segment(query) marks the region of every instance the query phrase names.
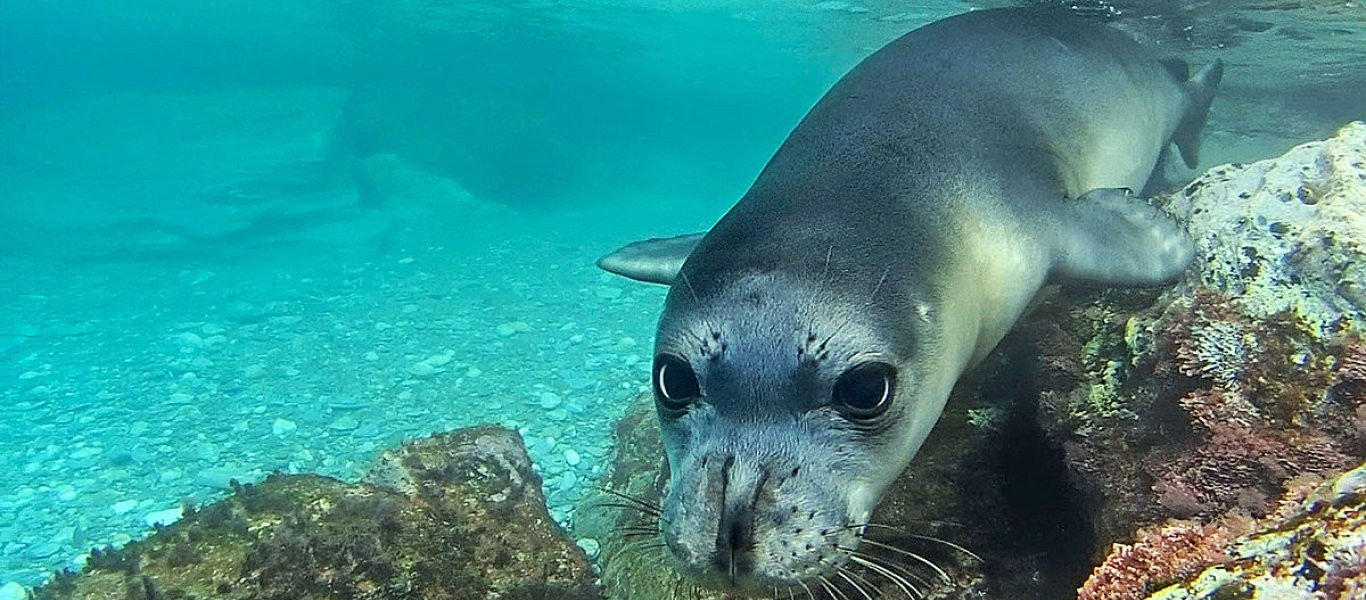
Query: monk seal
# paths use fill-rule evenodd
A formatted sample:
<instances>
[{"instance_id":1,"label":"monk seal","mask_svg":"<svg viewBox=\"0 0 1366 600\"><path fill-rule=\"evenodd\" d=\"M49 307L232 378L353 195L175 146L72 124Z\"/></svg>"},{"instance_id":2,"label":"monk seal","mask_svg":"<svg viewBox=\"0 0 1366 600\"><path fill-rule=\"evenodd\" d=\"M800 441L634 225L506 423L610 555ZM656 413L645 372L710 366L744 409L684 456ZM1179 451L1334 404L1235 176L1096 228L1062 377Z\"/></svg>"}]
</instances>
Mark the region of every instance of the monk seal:
<instances>
[{"instance_id":1,"label":"monk seal","mask_svg":"<svg viewBox=\"0 0 1366 600\"><path fill-rule=\"evenodd\" d=\"M956 15L908 33L865 59L835 85L800 122L737 204L708 233L638 242L600 260L599 267L631 278L671 285L658 326L651 377L671 475L659 518L660 535L678 570L717 588L768 592L841 576L881 495L919 450L959 378L1002 339L1042 287L1051 282L1151 286L1177 279L1193 260L1193 247L1180 225L1130 191L1141 190L1170 146L1193 168L1200 134L1223 67L1217 61L1191 76L1183 62L1157 60L1123 33L1085 17L1035 9L999 9Z\"/></svg>"}]
</instances>

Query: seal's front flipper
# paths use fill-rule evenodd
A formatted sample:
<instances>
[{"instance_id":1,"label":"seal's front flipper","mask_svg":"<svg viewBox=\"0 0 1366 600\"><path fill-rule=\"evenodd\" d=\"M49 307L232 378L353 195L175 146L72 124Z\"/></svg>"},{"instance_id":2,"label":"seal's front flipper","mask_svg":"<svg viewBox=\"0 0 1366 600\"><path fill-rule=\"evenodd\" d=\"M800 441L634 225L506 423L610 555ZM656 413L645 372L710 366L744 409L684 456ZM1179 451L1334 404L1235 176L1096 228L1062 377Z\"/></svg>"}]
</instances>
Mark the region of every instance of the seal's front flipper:
<instances>
[{"instance_id":1,"label":"seal's front flipper","mask_svg":"<svg viewBox=\"0 0 1366 600\"><path fill-rule=\"evenodd\" d=\"M635 280L652 283L671 284L687 258L705 234L698 233L666 238L656 238L632 243L598 260L596 265L603 270Z\"/></svg>"},{"instance_id":2,"label":"seal's front flipper","mask_svg":"<svg viewBox=\"0 0 1366 600\"><path fill-rule=\"evenodd\" d=\"M1216 60L1183 82L1188 101L1186 112L1172 137L1172 141L1177 147L1187 167L1194 169L1199 164L1198 156L1201 136L1207 120L1209 109L1223 74L1223 61Z\"/></svg>"},{"instance_id":3,"label":"seal's front flipper","mask_svg":"<svg viewBox=\"0 0 1366 600\"><path fill-rule=\"evenodd\" d=\"M1194 246L1182 227L1170 216L1123 189L1096 189L1075 200L1065 200L1052 228L1052 276L1065 282L1141 286L1168 283L1178 279L1193 260Z\"/></svg>"}]
</instances>

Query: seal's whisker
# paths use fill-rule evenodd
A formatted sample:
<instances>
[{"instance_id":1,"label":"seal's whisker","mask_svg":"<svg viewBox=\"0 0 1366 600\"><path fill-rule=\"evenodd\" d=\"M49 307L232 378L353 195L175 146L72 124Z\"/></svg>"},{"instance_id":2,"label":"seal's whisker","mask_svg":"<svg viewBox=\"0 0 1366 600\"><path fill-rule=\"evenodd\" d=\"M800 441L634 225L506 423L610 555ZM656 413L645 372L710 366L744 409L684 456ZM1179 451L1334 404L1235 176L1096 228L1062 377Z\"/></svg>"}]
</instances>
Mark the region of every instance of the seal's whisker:
<instances>
[{"instance_id":1,"label":"seal's whisker","mask_svg":"<svg viewBox=\"0 0 1366 600\"><path fill-rule=\"evenodd\" d=\"M856 555L866 560L874 561L886 568L891 569L905 577L910 579L927 587L933 586L931 581L921 576L913 571L910 566L900 564L892 560L891 557L880 556L865 552L852 548L836 545L837 549L847 552L851 555Z\"/></svg>"},{"instance_id":2,"label":"seal's whisker","mask_svg":"<svg viewBox=\"0 0 1366 600\"><path fill-rule=\"evenodd\" d=\"M616 531L624 535L638 534L657 535L660 533L656 527L641 526L639 527L625 527L617 528Z\"/></svg>"},{"instance_id":3,"label":"seal's whisker","mask_svg":"<svg viewBox=\"0 0 1366 600\"><path fill-rule=\"evenodd\" d=\"M603 508L612 508L630 511L650 517L658 520L662 520L662 514L645 509L636 505L614 502L600 502L593 505Z\"/></svg>"},{"instance_id":4,"label":"seal's whisker","mask_svg":"<svg viewBox=\"0 0 1366 600\"><path fill-rule=\"evenodd\" d=\"M985 563L985 560L975 553L960 545L937 537L912 533L904 529L888 525L875 523L867 523L859 525L851 525L846 527L846 529L860 528L862 527L877 528L893 531L901 535L914 539L938 543L964 554L980 563ZM866 539L866 534L859 534L860 539Z\"/></svg>"},{"instance_id":5,"label":"seal's whisker","mask_svg":"<svg viewBox=\"0 0 1366 600\"><path fill-rule=\"evenodd\" d=\"M835 571L835 575L845 581L867 600L873 600L873 598L855 581L847 575L843 569Z\"/></svg>"},{"instance_id":6,"label":"seal's whisker","mask_svg":"<svg viewBox=\"0 0 1366 600\"><path fill-rule=\"evenodd\" d=\"M623 492L600 486L592 486L596 490L616 497L641 507L653 509L657 511L663 511L660 504Z\"/></svg>"},{"instance_id":7,"label":"seal's whisker","mask_svg":"<svg viewBox=\"0 0 1366 600\"><path fill-rule=\"evenodd\" d=\"M622 541L643 541L648 540L652 538L643 534L630 534L621 536Z\"/></svg>"},{"instance_id":8,"label":"seal's whisker","mask_svg":"<svg viewBox=\"0 0 1366 600\"><path fill-rule=\"evenodd\" d=\"M856 579L869 589L875 592L880 592L877 585L862 576L857 571L845 567L841 567L841 571Z\"/></svg>"},{"instance_id":9,"label":"seal's whisker","mask_svg":"<svg viewBox=\"0 0 1366 600\"><path fill-rule=\"evenodd\" d=\"M892 582L895 586L913 600L924 597L924 593L917 587L901 575L884 566L880 565L873 561L857 555L851 554L849 558L853 562L862 566Z\"/></svg>"},{"instance_id":10,"label":"seal's whisker","mask_svg":"<svg viewBox=\"0 0 1366 600\"><path fill-rule=\"evenodd\" d=\"M820 585L823 591L830 595L831 600L850 600L845 596L827 578L822 575L817 575L820 581Z\"/></svg>"},{"instance_id":11,"label":"seal's whisker","mask_svg":"<svg viewBox=\"0 0 1366 600\"><path fill-rule=\"evenodd\" d=\"M802 580L798 580L797 582L804 590L809 600L816 600L815 596L809 586Z\"/></svg>"},{"instance_id":12,"label":"seal's whisker","mask_svg":"<svg viewBox=\"0 0 1366 600\"><path fill-rule=\"evenodd\" d=\"M816 297L819 298L829 280L830 274L830 268L834 245L833 242L828 249L820 284L817 289Z\"/></svg>"},{"instance_id":13,"label":"seal's whisker","mask_svg":"<svg viewBox=\"0 0 1366 600\"><path fill-rule=\"evenodd\" d=\"M952 583L952 578L940 567L932 561L919 554L887 544L864 538L862 542L872 546L884 549L918 561L926 565L935 570L942 580L946 583Z\"/></svg>"}]
</instances>

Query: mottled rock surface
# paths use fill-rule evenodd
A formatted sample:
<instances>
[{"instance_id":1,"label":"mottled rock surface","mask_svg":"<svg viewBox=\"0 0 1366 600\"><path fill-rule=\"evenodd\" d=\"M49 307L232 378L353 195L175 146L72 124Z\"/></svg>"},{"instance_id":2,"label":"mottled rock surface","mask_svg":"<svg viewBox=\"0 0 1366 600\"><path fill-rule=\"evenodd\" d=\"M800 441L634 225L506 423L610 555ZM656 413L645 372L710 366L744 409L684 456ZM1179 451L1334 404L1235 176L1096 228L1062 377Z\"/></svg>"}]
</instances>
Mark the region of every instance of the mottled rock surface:
<instances>
[{"instance_id":1,"label":"mottled rock surface","mask_svg":"<svg viewBox=\"0 0 1366 600\"><path fill-rule=\"evenodd\" d=\"M1240 299L1241 308L1257 319L1287 311L1317 329L1317 335L1329 335L1342 324L1360 330L1366 310L1366 123L1357 122L1342 129L1336 137L1299 146L1277 159L1216 167L1172 196L1167 208L1188 225L1201 250L1198 278L1190 282Z\"/></svg>"},{"instance_id":2,"label":"mottled rock surface","mask_svg":"<svg viewBox=\"0 0 1366 600\"><path fill-rule=\"evenodd\" d=\"M491 426L467 429L417 440L382 455L367 483L347 484L324 476L272 475L260 484L237 486L230 497L188 514L184 519L122 549L94 552L83 573L61 576L36 592L37 598L128 599L198 598L305 599L588 599L600 597L586 556L551 519L520 437L513 431Z\"/></svg>"},{"instance_id":3,"label":"mottled rock surface","mask_svg":"<svg viewBox=\"0 0 1366 600\"><path fill-rule=\"evenodd\" d=\"M1244 525L1248 532L1215 551L1220 560L1218 564L1151 595L1148 600L1195 600L1205 598L1273 598L1287 600L1347 599L1366 597L1366 467L1358 467L1325 483L1309 476L1295 483L1274 513L1259 521Z\"/></svg>"},{"instance_id":4,"label":"mottled rock surface","mask_svg":"<svg viewBox=\"0 0 1366 600\"><path fill-rule=\"evenodd\" d=\"M1081 591L1084 599L1140 598L1161 587L1233 559L1234 540L1252 530L1256 520L1271 528L1278 508L1293 500L1298 481L1335 476L1366 461L1366 355L1362 326L1366 308L1358 291L1366 259L1366 126L1355 122L1328 141L1303 145L1278 158L1249 165L1220 166L1170 197L1158 200L1188 223L1201 252L1197 265L1185 281L1155 297L1151 292L1112 291L1087 299L1071 295L1048 304L1016 332L1013 339L1035 357L1041 424L1062 448L1091 520L1103 562ZM1120 577L1107 565L1130 564ZM1257 560L1280 565L1275 554ZM1317 582L1311 569L1303 577Z\"/></svg>"}]
</instances>

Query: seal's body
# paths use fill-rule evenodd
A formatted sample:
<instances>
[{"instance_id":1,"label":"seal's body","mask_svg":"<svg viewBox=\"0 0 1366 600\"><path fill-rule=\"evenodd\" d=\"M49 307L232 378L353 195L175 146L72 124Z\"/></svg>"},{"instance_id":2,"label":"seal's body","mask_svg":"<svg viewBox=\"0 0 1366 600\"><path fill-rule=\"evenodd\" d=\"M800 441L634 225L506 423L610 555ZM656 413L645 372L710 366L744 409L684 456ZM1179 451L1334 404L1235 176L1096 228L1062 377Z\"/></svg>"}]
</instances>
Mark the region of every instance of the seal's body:
<instances>
[{"instance_id":1,"label":"seal's body","mask_svg":"<svg viewBox=\"0 0 1366 600\"><path fill-rule=\"evenodd\" d=\"M1125 190L1141 190L1171 144L1192 167L1199 134L1221 70L1217 63L1188 79L1184 63L1156 61L1125 35L1093 21L1053 11L1006 9L962 14L913 31L869 57L834 86L795 129L739 203L708 234L636 243L600 261L602 268L638 279L673 284L659 325L653 379L672 477L661 521L663 539L682 570L721 585L769 589L832 573L846 563L879 496L909 462L934 424L958 377L996 345L1047 281L1153 285L1176 279L1192 259L1191 246L1175 222Z\"/></svg>"}]
</instances>

